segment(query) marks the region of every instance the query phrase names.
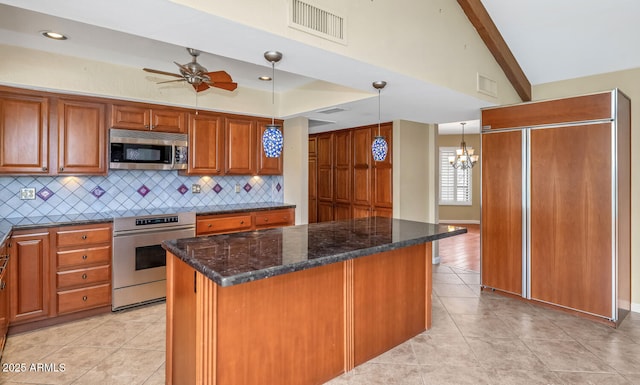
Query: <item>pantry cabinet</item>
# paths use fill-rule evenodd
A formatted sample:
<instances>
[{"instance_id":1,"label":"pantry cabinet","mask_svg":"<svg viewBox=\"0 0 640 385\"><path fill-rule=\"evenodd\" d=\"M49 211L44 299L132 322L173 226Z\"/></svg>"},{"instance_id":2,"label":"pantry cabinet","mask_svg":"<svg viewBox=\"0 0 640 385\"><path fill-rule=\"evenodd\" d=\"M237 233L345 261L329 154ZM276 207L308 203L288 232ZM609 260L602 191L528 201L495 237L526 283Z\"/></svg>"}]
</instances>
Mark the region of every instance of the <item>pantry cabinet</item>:
<instances>
[{"instance_id":1,"label":"pantry cabinet","mask_svg":"<svg viewBox=\"0 0 640 385\"><path fill-rule=\"evenodd\" d=\"M310 212L309 218L317 218L318 222L362 217L379 216L391 217L393 213L392 194L393 177L392 156L392 123L385 123L380 126L380 134L385 137L389 147L389 151L385 160L378 162L373 159L371 152L372 138L378 135L378 126L374 125L311 135L308 139L316 151L312 154L310 149L309 162L309 190L315 193L315 198L310 195L309 202L310 211L315 209L315 214Z\"/></svg>"},{"instance_id":2,"label":"pantry cabinet","mask_svg":"<svg viewBox=\"0 0 640 385\"><path fill-rule=\"evenodd\" d=\"M519 295L531 301L554 305L613 324L618 324L630 310L631 292L630 286L631 244L630 228L631 178L630 139L631 132L630 101L619 89L589 95L486 109L482 111L482 221L481 226L482 264L481 279L483 287Z\"/></svg>"}]
</instances>

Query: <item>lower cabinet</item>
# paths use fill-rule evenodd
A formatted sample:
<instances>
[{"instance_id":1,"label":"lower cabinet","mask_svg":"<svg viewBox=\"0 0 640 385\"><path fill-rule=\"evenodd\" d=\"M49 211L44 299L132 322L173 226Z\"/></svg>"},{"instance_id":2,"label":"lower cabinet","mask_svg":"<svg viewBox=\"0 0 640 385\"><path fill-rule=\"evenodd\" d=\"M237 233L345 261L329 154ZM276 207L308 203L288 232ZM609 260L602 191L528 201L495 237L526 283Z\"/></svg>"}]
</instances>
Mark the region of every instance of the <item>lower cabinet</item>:
<instances>
[{"instance_id":1,"label":"lower cabinet","mask_svg":"<svg viewBox=\"0 0 640 385\"><path fill-rule=\"evenodd\" d=\"M5 244L0 244L0 359L1 359L6 339L9 322L9 291L7 283L9 264L9 257L7 253L7 249Z\"/></svg>"},{"instance_id":2,"label":"lower cabinet","mask_svg":"<svg viewBox=\"0 0 640 385\"><path fill-rule=\"evenodd\" d=\"M9 323L23 331L39 327L40 323L52 324L57 322L56 317L69 316L58 320L64 320L82 317L81 311L110 311L111 301L111 253L112 228L110 223L87 225L67 226L18 231L14 232L10 239L9 256L12 263L7 275L9 286Z\"/></svg>"},{"instance_id":3,"label":"lower cabinet","mask_svg":"<svg viewBox=\"0 0 640 385\"><path fill-rule=\"evenodd\" d=\"M291 208L285 209L276 209L242 213L203 215L197 217L196 232L197 236L229 233L247 231L277 227L290 226L295 223L295 209Z\"/></svg>"}]
</instances>

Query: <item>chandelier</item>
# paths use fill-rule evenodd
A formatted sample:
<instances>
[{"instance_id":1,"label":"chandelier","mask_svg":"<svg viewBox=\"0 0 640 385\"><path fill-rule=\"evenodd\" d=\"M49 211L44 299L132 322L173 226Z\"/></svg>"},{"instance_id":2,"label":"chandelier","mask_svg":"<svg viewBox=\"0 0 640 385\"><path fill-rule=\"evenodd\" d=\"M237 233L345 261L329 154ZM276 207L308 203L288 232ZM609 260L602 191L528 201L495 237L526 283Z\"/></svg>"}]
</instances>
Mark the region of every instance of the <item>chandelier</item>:
<instances>
[{"instance_id":1,"label":"chandelier","mask_svg":"<svg viewBox=\"0 0 640 385\"><path fill-rule=\"evenodd\" d=\"M464 138L464 130L465 122L461 122L462 128L462 140L460 146L460 148L456 149L456 156L449 156L449 163L456 169L460 169L464 170L472 168L478 160L478 155L474 155L474 149L471 147L467 147Z\"/></svg>"}]
</instances>

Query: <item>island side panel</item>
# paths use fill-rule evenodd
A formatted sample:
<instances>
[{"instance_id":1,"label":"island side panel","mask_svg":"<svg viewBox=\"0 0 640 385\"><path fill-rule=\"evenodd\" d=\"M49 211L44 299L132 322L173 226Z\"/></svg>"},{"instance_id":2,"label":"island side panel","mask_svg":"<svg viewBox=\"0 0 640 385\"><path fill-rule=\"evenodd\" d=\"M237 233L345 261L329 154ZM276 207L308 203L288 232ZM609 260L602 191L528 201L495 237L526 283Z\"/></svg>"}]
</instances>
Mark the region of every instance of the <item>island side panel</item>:
<instances>
[{"instance_id":1,"label":"island side panel","mask_svg":"<svg viewBox=\"0 0 640 385\"><path fill-rule=\"evenodd\" d=\"M359 365L381 354L420 333L430 324L428 317L432 299L428 295L431 277L426 275L426 246L431 244L421 244L360 258L354 260L354 320L355 366Z\"/></svg>"},{"instance_id":2,"label":"island side panel","mask_svg":"<svg viewBox=\"0 0 640 385\"><path fill-rule=\"evenodd\" d=\"M217 385L286 384L317 384L325 382L343 372L345 360L345 333L344 268L342 262L228 287L217 287Z\"/></svg>"}]
</instances>

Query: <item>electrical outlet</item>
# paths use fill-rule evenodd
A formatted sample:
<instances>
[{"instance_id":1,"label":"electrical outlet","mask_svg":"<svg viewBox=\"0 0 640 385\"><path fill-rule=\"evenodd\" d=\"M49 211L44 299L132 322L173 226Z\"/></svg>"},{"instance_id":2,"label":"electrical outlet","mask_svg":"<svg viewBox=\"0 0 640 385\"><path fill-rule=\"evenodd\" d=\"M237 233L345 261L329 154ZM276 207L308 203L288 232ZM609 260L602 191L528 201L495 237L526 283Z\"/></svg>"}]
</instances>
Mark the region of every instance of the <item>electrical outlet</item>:
<instances>
[{"instance_id":1,"label":"electrical outlet","mask_svg":"<svg viewBox=\"0 0 640 385\"><path fill-rule=\"evenodd\" d=\"M192 193L196 194L201 192L201 185L199 184L192 184Z\"/></svg>"},{"instance_id":2,"label":"electrical outlet","mask_svg":"<svg viewBox=\"0 0 640 385\"><path fill-rule=\"evenodd\" d=\"M236 193L240 193L240 188L241 190L240 184L236 184L235 187L235 191Z\"/></svg>"},{"instance_id":3,"label":"electrical outlet","mask_svg":"<svg viewBox=\"0 0 640 385\"><path fill-rule=\"evenodd\" d=\"M20 191L20 199L23 200L34 200L36 197L35 192L35 188L21 188Z\"/></svg>"}]
</instances>

